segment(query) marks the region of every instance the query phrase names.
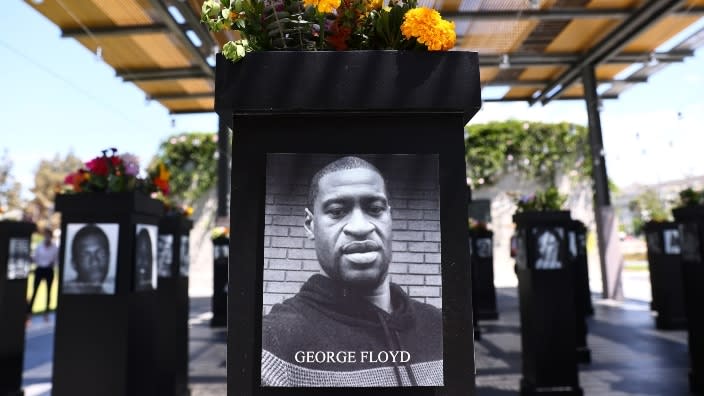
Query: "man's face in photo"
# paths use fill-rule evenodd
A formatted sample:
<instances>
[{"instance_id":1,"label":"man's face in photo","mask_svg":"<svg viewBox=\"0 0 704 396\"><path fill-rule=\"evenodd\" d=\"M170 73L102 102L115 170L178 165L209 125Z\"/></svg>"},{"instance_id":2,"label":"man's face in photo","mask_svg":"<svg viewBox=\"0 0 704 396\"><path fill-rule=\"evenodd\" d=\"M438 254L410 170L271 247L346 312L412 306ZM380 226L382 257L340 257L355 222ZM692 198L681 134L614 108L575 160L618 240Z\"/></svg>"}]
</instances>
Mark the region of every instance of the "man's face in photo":
<instances>
[{"instance_id":1,"label":"man's face in photo","mask_svg":"<svg viewBox=\"0 0 704 396\"><path fill-rule=\"evenodd\" d=\"M314 238L317 257L324 272L331 278L342 281L353 287L365 289L373 289L380 285L386 278L391 257L392 226L391 211L383 178L373 170L365 168L356 168L335 171L320 178L318 185L318 193L315 199L313 212L307 214L305 225L310 237Z\"/></svg>"},{"instance_id":2,"label":"man's face in photo","mask_svg":"<svg viewBox=\"0 0 704 396\"><path fill-rule=\"evenodd\" d=\"M545 231L539 238L538 242L539 246L539 253L541 257L547 261L552 262L557 261L558 246L558 242L556 238L551 232Z\"/></svg>"},{"instance_id":3,"label":"man's face in photo","mask_svg":"<svg viewBox=\"0 0 704 396\"><path fill-rule=\"evenodd\" d=\"M78 276L78 282L95 283L102 283L107 275L109 264L109 251L105 238L95 234L88 234L73 242L77 244L76 257L73 257L73 264Z\"/></svg>"},{"instance_id":4,"label":"man's face in photo","mask_svg":"<svg viewBox=\"0 0 704 396\"><path fill-rule=\"evenodd\" d=\"M152 268L152 246L148 234L140 234L137 240L136 266L138 273L138 279L145 281L147 281L151 278Z\"/></svg>"}]
</instances>

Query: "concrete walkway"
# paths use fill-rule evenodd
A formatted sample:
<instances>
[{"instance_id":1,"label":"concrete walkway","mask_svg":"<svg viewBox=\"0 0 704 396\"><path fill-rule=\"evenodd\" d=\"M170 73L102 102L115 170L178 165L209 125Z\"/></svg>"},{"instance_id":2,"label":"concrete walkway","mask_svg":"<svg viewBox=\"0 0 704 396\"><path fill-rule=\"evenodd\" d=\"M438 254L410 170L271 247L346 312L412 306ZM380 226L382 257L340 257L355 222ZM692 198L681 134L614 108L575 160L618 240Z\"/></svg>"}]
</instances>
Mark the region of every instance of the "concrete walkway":
<instances>
[{"instance_id":1,"label":"concrete walkway","mask_svg":"<svg viewBox=\"0 0 704 396\"><path fill-rule=\"evenodd\" d=\"M686 331L657 331L654 326L654 319L649 310L649 284L646 272L628 273L624 277L624 289L628 298L623 302L600 300L594 296L595 317L589 319L589 334L588 343L592 351L593 364L580 365L580 381L586 395L601 396L683 396L689 394L687 381L688 359ZM498 288L499 320L480 322L483 337L476 345L477 376L476 380L479 396L517 395L521 375L520 330L516 289L512 287ZM192 297L190 322L190 385L193 396L226 396L226 330L209 328L210 310L210 299L202 297ZM26 396L50 396L53 341L53 316L47 323L38 315L28 328L25 358L24 387Z\"/></svg>"}]
</instances>

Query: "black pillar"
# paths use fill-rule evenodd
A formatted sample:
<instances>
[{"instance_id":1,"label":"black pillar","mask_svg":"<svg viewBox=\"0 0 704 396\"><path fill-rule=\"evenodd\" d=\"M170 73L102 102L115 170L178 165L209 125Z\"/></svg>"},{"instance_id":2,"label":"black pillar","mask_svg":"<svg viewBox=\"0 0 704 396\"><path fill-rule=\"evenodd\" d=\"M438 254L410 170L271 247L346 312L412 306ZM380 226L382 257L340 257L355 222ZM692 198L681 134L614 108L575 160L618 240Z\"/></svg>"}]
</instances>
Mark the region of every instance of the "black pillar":
<instances>
[{"instance_id":1,"label":"black pillar","mask_svg":"<svg viewBox=\"0 0 704 396\"><path fill-rule=\"evenodd\" d=\"M231 154L229 129L227 125L227 120L219 116L218 141L218 161L217 170L218 174L217 181L217 217L226 217L229 213L229 204L228 199L230 187L229 183L230 179L230 152Z\"/></svg>"},{"instance_id":2,"label":"black pillar","mask_svg":"<svg viewBox=\"0 0 704 396\"><path fill-rule=\"evenodd\" d=\"M602 297L607 298L621 299L623 295L621 283L622 257L617 246L617 232L614 212L611 207L611 203L603 144L599 110L599 101L597 93L596 79L593 64L582 68L582 79L587 110L589 129L589 138L592 162L592 172L594 191L594 210L597 229L597 235L602 277Z\"/></svg>"}]
</instances>

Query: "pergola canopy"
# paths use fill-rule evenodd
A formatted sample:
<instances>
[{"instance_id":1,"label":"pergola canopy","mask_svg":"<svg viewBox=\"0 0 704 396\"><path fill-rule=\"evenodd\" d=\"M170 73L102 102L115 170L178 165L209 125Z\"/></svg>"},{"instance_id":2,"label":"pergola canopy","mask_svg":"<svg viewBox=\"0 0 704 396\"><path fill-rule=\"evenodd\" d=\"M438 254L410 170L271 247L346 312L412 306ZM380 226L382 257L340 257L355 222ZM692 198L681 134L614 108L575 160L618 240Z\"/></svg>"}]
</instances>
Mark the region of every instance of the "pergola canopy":
<instances>
[{"instance_id":1,"label":"pergola canopy","mask_svg":"<svg viewBox=\"0 0 704 396\"><path fill-rule=\"evenodd\" d=\"M456 50L477 51L480 55L482 87L493 87L493 96L485 95L485 101L522 101L547 103L556 99L583 99L581 71L584 66L595 65L600 98L614 98L634 84L646 82L650 76L673 62L681 62L704 44L704 0L420 0L419 4L437 8L447 18L455 21L458 36ZM25 0L60 28L63 36L75 39L114 68L117 76L138 86L149 99L157 100L173 114L213 111L214 99L213 51L235 36L230 32L211 34L199 21L202 0Z\"/></svg>"}]
</instances>

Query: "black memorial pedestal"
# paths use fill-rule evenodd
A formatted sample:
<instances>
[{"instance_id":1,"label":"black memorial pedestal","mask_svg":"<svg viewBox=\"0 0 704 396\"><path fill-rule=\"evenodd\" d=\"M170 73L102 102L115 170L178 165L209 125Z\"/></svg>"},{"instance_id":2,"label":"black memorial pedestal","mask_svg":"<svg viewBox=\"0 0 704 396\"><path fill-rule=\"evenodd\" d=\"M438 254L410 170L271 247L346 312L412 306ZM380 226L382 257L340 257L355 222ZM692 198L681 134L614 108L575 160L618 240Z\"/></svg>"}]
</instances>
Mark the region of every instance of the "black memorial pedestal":
<instances>
[{"instance_id":1,"label":"black memorial pedestal","mask_svg":"<svg viewBox=\"0 0 704 396\"><path fill-rule=\"evenodd\" d=\"M576 347L577 359L579 363L591 363L591 351L587 344L587 337L588 329L586 317L593 314L593 308L591 300L591 293L589 284L588 265L588 260L586 246L586 227L582 222L573 220L570 227L567 232L568 257L572 260L575 290Z\"/></svg>"},{"instance_id":2,"label":"black memorial pedestal","mask_svg":"<svg viewBox=\"0 0 704 396\"><path fill-rule=\"evenodd\" d=\"M210 327L223 327L227 325L227 295L228 274L229 252L229 238L225 237L213 238L213 287L212 308L213 316L210 322Z\"/></svg>"},{"instance_id":3,"label":"black memorial pedestal","mask_svg":"<svg viewBox=\"0 0 704 396\"><path fill-rule=\"evenodd\" d=\"M572 223L569 212L565 211L545 211L543 212L527 212L514 215L514 221L517 227L517 237L516 270L519 282L519 297L521 324L522 366L521 395L582 395L577 368L576 341L574 268L568 257L567 233Z\"/></svg>"},{"instance_id":4,"label":"black memorial pedestal","mask_svg":"<svg viewBox=\"0 0 704 396\"><path fill-rule=\"evenodd\" d=\"M681 258L681 251L680 236L677 222L655 222L651 221L645 224L644 231L646 236L648 264L650 276L652 295L651 309L657 313L655 320L656 329L686 329L686 318L683 281L684 282Z\"/></svg>"},{"instance_id":5,"label":"black memorial pedestal","mask_svg":"<svg viewBox=\"0 0 704 396\"><path fill-rule=\"evenodd\" d=\"M22 389L22 378L24 358L25 334L25 323L27 316L27 304L26 300L27 286L27 278L31 256L31 236L36 228L35 224L27 222L5 221L0 221L0 396L22 396L24 393Z\"/></svg>"},{"instance_id":6,"label":"black memorial pedestal","mask_svg":"<svg viewBox=\"0 0 704 396\"><path fill-rule=\"evenodd\" d=\"M189 356L188 337L189 299L188 292L189 282L188 271L190 267L188 249L190 231L193 225L191 220L183 216L165 216L159 222L159 240L158 265L159 275L156 295L157 303L157 336L155 340L156 352L157 394L161 396L183 396L191 394L188 385L188 366Z\"/></svg>"},{"instance_id":7,"label":"black memorial pedestal","mask_svg":"<svg viewBox=\"0 0 704 396\"><path fill-rule=\"evenodd\" d=\"M62 236L60 256L61 280L55 330L52 396L152 396L156 394L156 373L155 344L157 311L156 292L153 288L156 281L156 241L158 221L163 212L163 204L139 192L127 193L86 193L56 196L56 210L62 213ZM108 264L107 273L101 276L99 287L77 280L69 279L67 275L75 277L76 263L79 258L95 264L105 259ZM138 250L137 234L146 229L150 241ZM151 260L151 266L137 269L137 258L143 259L142 254ZM85 232L78 241L83 229L95 235L88 242Z\"/></svg>"},{"instance_id":8,"label":"black memorial pedestal","mask_svg":"<svg viewBox=\"0 0 704 396\"><path fill-rule=\"evenodd\" d=\"M494 284L493 257L493 232L485 229L470 229L469 233L471 242L472 284L472 296L474 303L475 310L474 314L478 320L494 320L498 319L498 315L496 301L496 290Z\"/></svg>"},{"instance_id":9,"label":"black memorial pedestal","mask_svg":"<svg viewBox=\"0 0 704 396\"><path fill-rule=\"evenodd\" d=\"M223 119L233 122L236 142L233 146L229 276L228 333L228 395L436 395L474 395L474 377L471 290L467 225L466 165L464 159L464 126L481 106L477 54L467 52L367 51L333 51L299 52L272 51L248 54L241 62L232 63L219 56L217 64L215 108ZM296 388L272 388L260 387L262 294L264 235L264 199L268 153L375 155L395 155L404 154L437 155L439 168L439 203L441 264L444 385L438 387Z\"/></svg>"},{"instance_id":10,"label":"black memorial pedestal","mask_svg":"<svg viewBox=\"0 0 704 396\"><path fill-rule=\"evenodd\" d=\"M684 279L684 287L685 307L687 318L688 341L690 360L690 388L694 394L704 394L704 310L701 309L701 305L704 300L704 250L704 206L674 208L673 213L675 220L679 225L679 234L681 238L681 260Z\"/></svg>"}]
</instances>

